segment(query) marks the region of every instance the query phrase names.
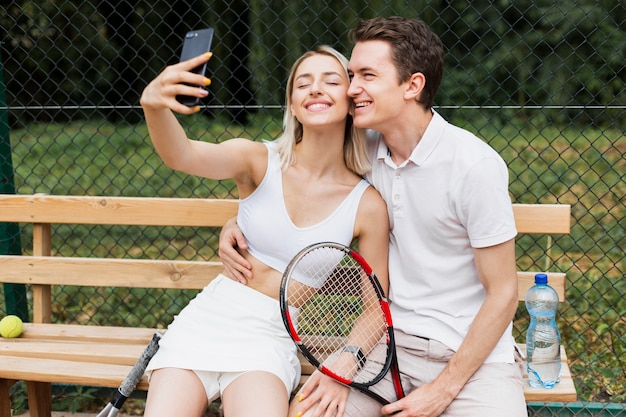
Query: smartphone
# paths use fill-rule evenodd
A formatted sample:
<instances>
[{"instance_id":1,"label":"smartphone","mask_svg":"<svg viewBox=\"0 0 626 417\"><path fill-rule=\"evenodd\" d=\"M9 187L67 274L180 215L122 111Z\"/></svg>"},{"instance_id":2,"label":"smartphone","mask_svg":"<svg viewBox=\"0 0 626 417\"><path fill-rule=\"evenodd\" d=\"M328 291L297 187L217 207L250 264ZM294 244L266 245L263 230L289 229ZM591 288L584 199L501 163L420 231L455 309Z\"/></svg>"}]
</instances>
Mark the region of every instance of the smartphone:
<instances>
[{"instance_id":1,"label":"smartphone","mask_svg":"<svg viewBox=\"0 0 626 417\"><path fill-rule=\"evenodd\" d=\"M214 31L213 27L204 29L190 31L185 34L180 59L181 62L198 56L204 53L211 51L211 47L213 38ZM179 102L188 106L192 107L199 104L199 98L190 96L184 96L180 95L176 97ZM208 62L192 69L191 71L198 74L206 75L207 66Z\"/></svg>"}]
</instances>

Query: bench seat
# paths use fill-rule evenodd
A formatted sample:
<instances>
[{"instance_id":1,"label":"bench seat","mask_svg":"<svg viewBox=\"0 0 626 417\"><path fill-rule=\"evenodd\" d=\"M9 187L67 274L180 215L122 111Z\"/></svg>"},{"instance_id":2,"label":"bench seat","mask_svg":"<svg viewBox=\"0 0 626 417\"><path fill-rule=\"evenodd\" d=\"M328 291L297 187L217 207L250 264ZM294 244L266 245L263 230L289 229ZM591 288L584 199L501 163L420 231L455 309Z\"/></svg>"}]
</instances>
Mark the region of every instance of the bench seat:
<instances>
[{"instance_id":1,"label":"bench seat","mask_svg":"<svg viewBox=\"0 0 626 417\"><path fill-rule=\"evenodd\" d=\"M0 339L0 378L30 381L47 382L117 388L124 379L154 334L155 329L96 326L41 324L33 324L25 323L23 337L14 339ZM576 401L576 393L565 350L561 346L562 372L562 381L551 390L530 387L525 375L525 397L527 402L546 401ZM301 355L300 359L303 369L302 383L313 372L313 368ZM138 386L139 390L148 390L148 380L145 374ZM525 345L519 344L521 351L525 353Z\"/></svg>"}]
</instances>

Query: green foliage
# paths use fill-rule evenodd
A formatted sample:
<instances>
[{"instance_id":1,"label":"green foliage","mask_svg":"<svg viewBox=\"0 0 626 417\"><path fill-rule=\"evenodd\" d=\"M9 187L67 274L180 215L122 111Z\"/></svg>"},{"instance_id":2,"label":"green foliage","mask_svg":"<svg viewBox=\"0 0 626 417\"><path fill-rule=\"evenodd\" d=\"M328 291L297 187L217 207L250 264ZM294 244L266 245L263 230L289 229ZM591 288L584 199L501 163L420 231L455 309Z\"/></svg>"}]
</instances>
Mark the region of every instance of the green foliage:
<instances>
[{"instance_id":1,"label":"green foliage","mask_svg":"<svg viewBox=\"0 0 626 417\"><path fill-rule=\"evenodd\" d=\"M38 105L49 102L66 103L103 103L102 92L110 89L114 74L108 71L109 63L117 53L101 29L103 21L91 2L72 2L24 1L12 2L0 16L0 21L5 29L5 46L10 52L7 57L6 68L11 75L7 77L8 91L8 102L16 103L16 93L21 105ZM59 118L66 119L66 115Z\"/></svg>"},{"instance_id":2,"label":"green foliage","mask_svg":"<svg viewBox=\"0 0 626 417\"><path fill-rule=\"evenodd\" d=\"M625 35L618 28L619 16L624 16L623 4L582 0L569 2L540 2L528 0L513 2L489 2L479 3L460 0L451 2L449 7L445 7L433 24L448 49L446 74L438 101L443 105L469 104L503 106L556 106L542 110L550 122L560 124L575 123L581 126L592 123L605 125L615 120L615 111L572 108L564 111L561 106L574 104L588 106L619 105L624 103L625 95L624 80L617 75L623 72L624 50L608 52L616 42L623 45ZM506 120L502 112L492 115L502 121ZM525 118L528 114L520 113L515 116Z\"/></svg>"},{"instance_id":3,"label":"green foliage","mask_svg":"<svg viewBox=\"0 0 626 417\"><path fill-rule=\"evenodd\" d=\"M216 106L236 105L219 112L243 123L256 112L255 105L279 107L284 104L284 84L290 66L301 53L319 44L330 44L348 56L352 47L348 34L361 18L396 15L422 18L441 36L446 50L446 75L436 103L445 106L548 106L543 110L550 121L564 125L569 123L624 126L620 108L626 97L624 78L624 33L621 28L626 12L623 2L583 0L552 2L530 0L489 2L447 1L372 1L350 0L332 3L306 0L279 1L273 0L193 2L193 8L187 2L159 0L116 4L109 2L22 0L12 2L0 16L6 61L8 102L16 106L40 106L44 103L66 107L63 111L32 109L19 110L11 123L26 119L59 121L86 117L86 109L96 107L98 116L114 120L131 117L139 121L138 113L124 111L127 106L136 106L142 89L165 66L177 61L183 34L188 30L211 25L216 28L215 54L210 64L211 77L216 81L209 104ZM492 116L506 122L504 112ZM529 117L525 111L515 117ZM237 109L241 104L250 108Z\"/></svg>"},{"instance_id":4,"label":"green foliage","mask_svg":"<svg viewBox=\"0 0 626 417\"><path fill-rule=\"evenodd\" d=\"M20 415L28 409L28 398L26 388L26 383L23 381L18 381L10 388L9 393L9 397L11 402L12 410L13 415Z\"/></svg>"},{"instance_id":5,"label":"green foliage","mask_svg":"<svg viewBox=\"0 0 626 417\"><path fill-rule=\"evenodd\" d=\"M317 294L301 307L300 318L298 322L299 332L302 335L347 336L350 332L356 320L362 312L361 298L357 297ZM341 317L345 320L339 323L337 317ZM307 318L306 322L303 318Z\"/></svg>"},{"instance_id":6,"label":"green foliage","mask_svg":"<svg viewBox=\"0 0 626 417\"><path fill-rule=\"evenodd\" d=\"M167 197L178 195L186 195L223 197L228 195L233 183L203 180L173 171L165 166L152 147L145 126L116 126L101 120L93 119L89 125L79 122L66 125L31 125L27 131L13 131L12 140L16 141L14 160L19 161L31 160L32 164L16 164L16 186L20 193L35 193L89 195L158 196ZM199 139L209 135L205 120L205 134ZM198 129L197 122L191 132ZM226 130L221 125L222 136Z\"/></svg>"},{"instance_id":7,"label":"green foliage","mask_svg":"<svg viewBox=\"0 0 626 417\"><path fill-rule=\"evenodd\" d=\"M90 409L94 404L98 404L100 400L94 395L98 390L98 388L90 387L76 386L75 389L67 390L65 394L57 397L53 406L53 410L58 411L70 411L71 413L75 413L80 410Z\"/></svg>"}]
</instances>

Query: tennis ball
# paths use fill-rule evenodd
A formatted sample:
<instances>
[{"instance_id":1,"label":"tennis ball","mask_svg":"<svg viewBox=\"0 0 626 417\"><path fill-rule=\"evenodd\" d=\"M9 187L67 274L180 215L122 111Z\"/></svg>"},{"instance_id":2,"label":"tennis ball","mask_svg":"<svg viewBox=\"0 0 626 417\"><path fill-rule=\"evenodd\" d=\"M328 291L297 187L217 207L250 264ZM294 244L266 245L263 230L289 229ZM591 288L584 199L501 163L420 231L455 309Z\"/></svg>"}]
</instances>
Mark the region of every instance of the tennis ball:
<instances>
[{"instance_id":1,"label":"tennis ball","mask_svg":"<svg viewBox=\"0 0 626 417\"><path fill-rule=\"evenodd\" d=\"M7 338L14 338L19 337L22 333L23 329L23 325L22 320L17 316L13 315L9 315L0 320L0 336Z\"/></svg>"}]
</instances>

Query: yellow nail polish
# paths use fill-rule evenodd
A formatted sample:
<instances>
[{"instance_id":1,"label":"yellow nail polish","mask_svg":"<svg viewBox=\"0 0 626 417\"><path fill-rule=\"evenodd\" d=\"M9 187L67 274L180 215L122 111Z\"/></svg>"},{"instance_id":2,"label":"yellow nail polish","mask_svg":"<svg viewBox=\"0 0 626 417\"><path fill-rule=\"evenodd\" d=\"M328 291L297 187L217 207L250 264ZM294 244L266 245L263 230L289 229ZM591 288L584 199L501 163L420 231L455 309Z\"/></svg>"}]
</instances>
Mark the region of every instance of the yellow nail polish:
<instances>
[{"instance_id":1,"label":"yellow nail polish","mask_svg":"<svg viewBox=\"0 0 626 417\"><path fill-rule=\"evenodd\" d=\"M207 86L211 85L211 79L207 78L205 78L204 81L204 85Z\"/></svg>"},{"instance_id":2,"label":"yellow nail polish","mask_svg":"<svg viewBox=\"0 0 626 417\"><path fill-rule=\"evenodd\" d=\"M211 58L213 54L212 52L206 52L205 55L206 58Z\"/></svg>"},{"instance_id":3,"label":"yellow nail polish","mask_svg":"<svg viewBox=\"0 0 626 417\"><path fill-rule=\"evenodd\" d=\"M303 399L303 395L301 394L299 394L297 398L298 402L301 402ZM300 417L301 415L301 413L297 413L299 414L295 416L297 417Z\"/></svg>"},{"instance_id":4,"label":"yellow nail polish","mask_svg":"<svg viewBox=\"0 0 626 417\"><path fill-rule=\"evenodd\" d=\"M195 106L194 108L194 112L199 112L201 109L201 107L199 106Z\"/></svg>"},{"instance_id":5,"label":"yellow nail polish","mask_svg":"<svg viewBox=\"0 0 626 417\"><path fill-rule=\"evenodd\" d=\"M303 415L301 414L303 413L299 412L297 413L296 413L295 417L300 417Z\"/></svg>"}]
</instances>

